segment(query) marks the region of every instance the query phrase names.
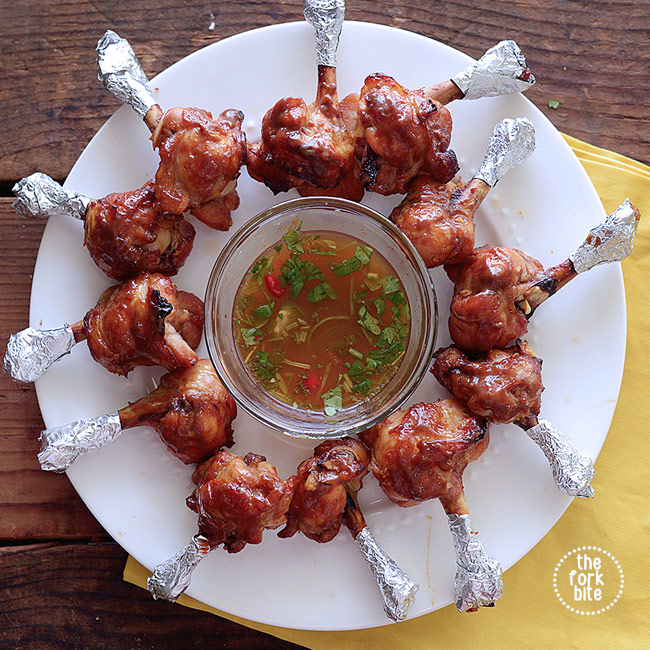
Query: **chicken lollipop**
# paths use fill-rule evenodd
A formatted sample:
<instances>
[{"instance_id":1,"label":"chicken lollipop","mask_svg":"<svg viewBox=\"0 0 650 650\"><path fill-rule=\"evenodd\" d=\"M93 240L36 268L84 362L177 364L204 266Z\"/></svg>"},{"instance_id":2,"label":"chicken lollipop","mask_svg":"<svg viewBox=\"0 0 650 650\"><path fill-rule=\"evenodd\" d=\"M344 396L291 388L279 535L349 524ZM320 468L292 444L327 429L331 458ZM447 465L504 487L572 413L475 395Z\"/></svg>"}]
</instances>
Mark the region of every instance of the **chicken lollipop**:
<instances>
[{"instance_id":1,"label":"chicken lollipop","mask_svg":"<svg viewBox=\"0 0 650 650\"><path fill-rule=\"evenodd\" d=\"M626 200L616 211L609 215L603 223L591 230L583 244L566 260L558 265L544 270L540 262L516 249L483 246L477 249L461 264L445 266L445 270L455 286L450 309L449 328L452 339L462 350L487 352L493 348L504 348L526 333L529 320L538 306L576 276L600 264L623 260L632 252L632 245L640 215L637 209Z\"/></svg>"},{"instance_id":2,"label":"chicken lollipop","mask_svg":"<svg viewBox=\"0 0 650 650\"><path fill-rule=\"evenodd\" d=\"M39 455L39 461L43 470L59 472L65 471L80 455L112 443L125 429L146 425L154 428L169 451L186 464L204 461L224 446L229 447L233 445L232 422L237 413L236 405L219 380L209 360L200 360L192 367L179 370L163 375L157 388L149 394L111 414L81 420L65 425L45 430L41 434L42 449Z\"/></svg>"},{"instance_id":3,"label":"chicken lollipop","mask_svg":"<svg viewBox=\"0 0 650 650\"><path fill-rule=\"evenodd\" d=\"M207 225L218 230L228 230L232 223L230 212L238 207L239 201L236 191L236 180L246 157L245 137L241 130L243 115L240 111L226 110L215 119L210 112L199 108L172 108L164 113L151 94L147 79L128 42L109 29L99 41L97 47L98 55L99 77L106 88L121 100L127 103L142 117L152 133L153 147L159 151L160 163L156 173L154 190L156 198L164 210L178 215L187 210Z\"/></svg>"},{"instance_id":4,"label":"chicken lollipop","mask_svg":"<svg viewBox=\"0 0 650 650\"><path fill-rule=\"evenodd\" d=\"M276 468L261 455L248 453L243 459L226 451L222 451L196 468L192 478L197 487L187 501L188 507L199 514L198 526L199 532L185 548L168 560L158 565L147 582L147 587L154 597L174 602L189 585L192 572L200 560L213 549L221 545L230 553L240 552L247 544L260 544L264 530L276 528L284 524L296 482L295 475L284 481L278 477Z\"/></svg>"},{"instance_id":5,"label":"chicken lollipop","mask_svg":"<svg viewBox=\"0 0 650 650\"><path fill-rule=\"evenodd\" d=\"M420 91L430 100L434 100L444 105L458 99L475 99L524 91L536 81L526 65L525 59L515 41L502 41L491 48L478 60L457 74L454 78ZM355 151L355 164L352 171L335 188L319 189L307 183L299 184L288 183L286 188L297 187L300 195L322 195L335 196L360 201L364 192L359 161L366 160L366 165L372 165L372 154L366 150L365 130L359 115L359 94L350 94L340 102L341 116L353 140ZM363 179L368 182L367 174Z\"/></svg>"},{"instance_id":6,"label":"chicken lollipop","mask_svg":"<svg viewBox=\"0 0 650 650\"><path fill-rule=\"evenodd\" d=\"M404 411L399 410L378 425L360 435L371 450L373 472L385 494L398 506L409 507L430 499L439 498L447 515L456 553L457 569L454 585L455 602L459 611L473 611L482 606L493 606L502 594L502 571L500 563L486 554L476 532L473 530L463 489L462 475L468 463L480 457L487 447L489 438L487 421L470 413L460 400L448 399L429 403L419 403Z\"/></svg>"},{"instance_id":7,"label":"chicken lollipop","mask_svg":"<svg viewBox=\"0 0 650 650\"><path fill-rule=\"evenodd\" d=\"M406 192L409 182L420 174L426 174L439 183L448 183L458 171L456 156L449 148L453 118L444 104L459 98L474 99L525 90L534 83L534 77L526 67L524 58L514 41L503 41L486 52L482 58L468 67L451 80L431 87L413 91L404 87L391 77L377 73L367 77L359 95L359 117L365 137L365 146L361 161L361 178L366 188L384 195Z\"/></svg>"},{"instance_id":8,"label":"chicken lollipop","mask_svg":"<svg viewBox=\"0 0 650 650\"><path fill-rule=\"evenodd\" d=\"M314 455L301 463L297 471L297 483L287 516L287 526L278 535L283 538L290 537L299 531L309 538L320 543L331 541L338 533L342 522L348 528L375 576L383 598L385 612L394 621L404 620L418 588L385 552L372 536L357 502L357 494L361 486L363 477L368 473L370 460L368 449L359 441L347 437L339 440L327 440L314 449Z\"/></svg>"},{"instance_id":9,"label":"chicken lollipop","mask_svg":"<svg viewBox=\"0 0 650 650\"><path fill-rule=\"evenodd\" d=\"M69 352L76 343L86 340L93 359L111 372L125 376L137 366L160 365L171 371L193 365L199 359L194 351L201 339L204 319L203 302L193 294L178 290L169 278L160 274L143 273L130 280L108 288L101 295L96 306L87 313L82 321L55 329L43 330L28 328L10 337L4 361L4 371L15 380L29 382L34 381L53 363Z\"/></svg>"},{"instance_id":10,"label":"chicken lollipop","mask_svg":"<svg viewBox=\"0 0 650 650\"><path fill-rule=\"evenodd\" d=\"M345 8L344 0L304 0L304 13L306 20L315 28L318 60L318 81L316 101L308 106L303 99L291 97L279 100L265 115L262 122L262 138L260 142L249 146L247 165L250 175L257 180L263 182L275 193L308 184L317 188L332 188L354 172L355 162L352 138L344 122L338 102L336 79L336 56ZM360 183L357 188L363 193Z\"/></svg>"},{"instance_id":11,"label":"chicken lollipop","mask_svg":"<svg viewBox=\"0 0 650 650\"><path fill-rule=\"evenodd\" d=\"M101 199L92 199L65 189L44 173L36 173L19 181L12 189L17 197L12 206L20 213L30 217L69 216L84 222L84 243L96 265L108 276L119 281L126 280L142 272L175 275L182 266L191 251L195 234L194 228L181 216L164 211L156 201L152 182L145 184L142 188L128 192L110 194Z\"/></svg>"},{"instance_id":12,"label":"chicken lollipop","mask_svg":"<svg viewBox=\"0 0 650 650\"><path fill-rule=\"evenodd\" d=\"M415 246L429 269L445 264L457 264L465 260L474 249L474 214L491 189L508 170L524 161L535 149L534 127L531 122L524 118L502 120L495 126L484 160L474 177L467 184L441 183L426 175L417 176L410 185L405 200L391 212L391 220L402 230Z\"/></svg>"},{"instance_id":13,"label":"chicken lollipop","mask_svg":"<svg viewBox=\"0 0 650 650\"><path fill-rule=\"evenodd\" d=\"M472 413L499 424L514 423L526 432L541 449L550 463L556 484L562 490L571 496L592 497L595 491L589 484L594 475L593 462L577 450L570 440L546 420L538 418L541 407L541 394L544 389L541 376L542 360L536 357L527 342L517 341L514 346L503 350L494 349L486 353L467 354L452 346L436 351L432 371L438 381L458 399L463 400Z\"/></svg>"}]
</instances>

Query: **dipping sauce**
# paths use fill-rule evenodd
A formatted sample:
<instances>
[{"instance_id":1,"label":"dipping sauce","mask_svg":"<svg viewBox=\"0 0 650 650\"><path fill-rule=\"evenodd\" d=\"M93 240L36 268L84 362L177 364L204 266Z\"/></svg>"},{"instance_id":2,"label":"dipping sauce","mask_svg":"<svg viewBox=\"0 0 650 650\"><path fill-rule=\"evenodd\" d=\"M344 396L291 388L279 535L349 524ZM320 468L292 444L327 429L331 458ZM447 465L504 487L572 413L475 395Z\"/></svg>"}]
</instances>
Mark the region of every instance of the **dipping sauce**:
<instances>
[{"instance_id":1,"label":"dipping sauce","mask_svg":"<svg viewBox=\"0 0 650 650\"><path fill-rule=\"evenodd\" d=\"M260 255L247 272L236 294L233 324L237 349L245 365L263 389L277 399L298 408L332 415L382 390L397 372L410 335L410 314L408 300L401 282L386 259L371 247L350 236L326 231L298 231L290 232Z\"/></svg>"}]
</instances>

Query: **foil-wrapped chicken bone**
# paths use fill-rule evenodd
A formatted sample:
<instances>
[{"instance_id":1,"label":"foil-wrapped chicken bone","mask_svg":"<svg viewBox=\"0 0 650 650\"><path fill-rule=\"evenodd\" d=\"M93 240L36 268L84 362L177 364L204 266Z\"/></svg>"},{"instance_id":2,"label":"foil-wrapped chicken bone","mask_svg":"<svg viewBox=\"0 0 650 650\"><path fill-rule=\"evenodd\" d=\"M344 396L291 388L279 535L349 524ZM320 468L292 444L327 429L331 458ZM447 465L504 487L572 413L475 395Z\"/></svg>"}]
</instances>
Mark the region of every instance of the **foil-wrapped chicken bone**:
<instances>
[{"instance_id":1,"label":"foil-wrapped chicken bone","mask_svg":"<svg viewBox=\"0 0 650 650\"><path fill-rule=\"evenodd\" d=\"M498 424L514 423L526 432L541 449L549 461L557 487L571 496L592 497L595 491L589 484L594 475L593 461L577 450L569 438L560 432L547 421L538 418L541 408L541 394L544 389L542 381L542 360L536 357L530 345L524 341L517 341L514 346L502 350L494 349L486 353L468 354L453 346L436 350L432 372L441 384L457 398L464 401L471 412Z\"/></svg>"},{"instance_id":2,"label":"foil-wrapped chicken bone","mask_svg":"<svg viewBox=\"0 0 650 650\"><path fill-rule=\"evenodd\" d=\"M404 411L400 410L359 436L372 452L372 470L385 494L398 506L409 507L438 497L447 515L456 553L457 569L454 585L455 602L459 611L473 611L483 606L492 606L503 595L502 572L500 563L485 553L477 534L472 528L463 488L462 475L468 463L480 457L487 447L489 438L487 420L472 414L463 403L455 398L428 403L418 403Z\"/></svg>"},{"instance_id":3,"label":"foil-wrapped chicken bone","mask_svg":"<svg viewBox=\"0 0 650 650\"><path fill-rule=\"evenodd\" d=\"M363 161L364 170L363 181L372 189L388 194L405 190L415 175L426 172L426 160L421 157L412 161L413 169L402 171L406 178L401 178L397 167L401 167L404 161L399 157L399 149L394 158L384 149L383 154L388 157L378 161L376 152L366 148L365 126L369 124L375 131L382 130L378 124L385 118L378 112L374 117L376 123L367 116L364 124L360 118L360 98L358 94L350 94L340 101L341 116L353 141L356 161L352 171L335 187L321 190L307 184L289 184L282 189L283 178L278 179L281 191L294 187L303 195L321 195L338 196L360 202L364 192L359 161ZM524 91L534 83L534 77L526 65L525 59L515 41L502 41L487 51L481 58L457 74L454 78L416 92L426 99L444 106L455 100L470 99ZM390 103L390 93L385 105L390 108L390 114L397 125L401 122L399 110ZM441 144L434 135L426 134L432 145ZM391 142L390 123L386 128L386 139ZM378 174L380 163L384 180L372 177ZM404 148L410 148L410 141L406 138ZM425 138L424 132L416 129L416 133ZM396 136L401 132L398 128L392 135ZM423 149L426 143L420 138ZM406 137L409 126L405 125ZM406 119L408 112L401 116Z\"/></svg>"},{"instance_id":4,"label":"foil-wrapped chicken bone","mask_svg":"<svg viewBox=\"0 0 650 650\"><path fill-rule=\"evenodd\" d=\"M451 80L418 90L409 90L387 75L374 74L367 77L358 99L358 112L361 129L349 125L349 130L354 133L357 150L361 147L361 179L366 188L382 194L405 193L412 179L421 174L426 174L439 183L448 183L459 170L455 153L449 149L452 125L452 117L445 105L456 99L476 99L526 90L534 82L534 78L526 66L525 59L514 41L503 41L486 52L482 58L462 71ZM352 99L346 98L343 102L346 106ZM362 132L365 140L362 145L360 136Z\"/></svg>"},{"instance_id":5,"label":"foil-wrapped chicken bone","mask_svg":"<svg viewBox=\"0 0 650 650\"><path fill-rule=\"evenodd\" d=\"M213 549L221 545L230 553L240 552L247 544L260 544L265 529L274 529L286 523L286 516L292 497L296 480L295 475L283 481L278 475L276 468L262 456L251 453L242 458L224 450L197 467L192 478L197 487L187 501L188 507L197 513L199 531L185 548L168 560L158 565L147 582L148 589L156 599L160 598L175 601L190 584L191 574L200 559Z\"/></svg>"},{"instance_id":6,"label":"foil-wrapped chicken bone","mask_svg":"<svg viewBox=\"0 0 650 650\"><path fill-rule=\"evenodd\" d=\"M391 220L402 230L415 246L429 269L445 264L457 264L468 258L474 247L474 215L490 190L507 171L522 162L531 155L535 147L534 128L531 122L524 118L502 120L495 126L484 161L474 177L467 184L457 184L452 181L442 184L429 175L419 175L410 183L406 198L391 212Z\"/></svg>"},{"instance_id":7,"label":"foil-wrapped chicken bone","mask_svg":"<svg viewBox=\"0 0 650 650\"><path fill-rule=\"evenodd\" d=\"M99 77L106 88L121 100L127 103L142 117L152 133L152 142L160 157L154 188L156 198L164 210L174 214L180 214L187 210L207 225L218 230L228 230L232 224L231 213L240 204L236 189L236 180L246 157L245 136L241 129L243 115L240 111L225 110L216 119L206 110L198 108L172 108L164 113L151 94L146 77L129 43L109 29L97 44Z\"/></svg>"},{"instance_id":8,"label":"foil-wrapped chicken bone","mask_svg":"<svg viewBox=\"0 0 650 650\"><path fill-rule=\"evenodd\" d=\"M502 349L525 335L530 317L541 304L579 274L600 264L620 261L630 254L640 215L638 210L626 200L620 207L590 232L581 246L566 261L545 270L539 261L517 249L484 246L476 249L460 264L444 266L447 274L454 284L454 292L450 308L449 327L452 340L463 350L487 352L493 348Z\"/></svg>"},{"instance_id":9,"label":"foil-wrapped chicken bone","mask_svg":"<svg viewBox=\"0 0 650 650\"><path fill-rule=\"evenodd\" d=\"M197 362L198 357L194 351L200 343L204 321L203 302L193 294L178 290L169 278L161 274L143 273L119 285L111 286L102 293L95 307L88 311L83 320L60 328L44 330L28 328L10 337L3 365L5 372L18 381L34 381L53 363L69 352L75 344L85 340L93 359L115 374L126 376L136 366L160 365L171 371L191 366Z\"/></svg>"},{"instance_id":10,"label":"foil-wrapped chicken bone","mask_svg":"<svg viewBox=\"0 0 650 650\"><path fill-rule=\"evenodd\" d=\"M374 539L359 507L357 495L361 487L363 478L369 472L370 454L364 444L354 439L346 438L325 441L316 447L312 456L301 463L297 470L297 482L287 517L287 525L278 535L283 538L290 537L299 531L312 540L322 543L332 540L338 533L342 523L348 528L360 551L368 562L382 594L385 612L392 620L400 621L405 619L419 587L396 564Z\"/></svg>"},{"instance_id":11,"label":"foil-wrapped chicken bone","mask_svg":"<svg viewBox=\"0 0 650 650\"><path fill-rule=\"evenodd\" d=\"M111 443L126 429L146 425L154 428L169 451L186 464L201 462L209 458L223 447L229 447L233 445L232 423L237 413L236 405L219 380L209 360L200 360L193 366L163 375L158 386L154 391L111 414L81 420L62 426L44 430L41 435L42 448L38 458L43 470L63 472L81 455Z\"/></svg>"},{"instance_id":12,"label":"foil-wrapped chicken bone","mask_svg":"<svg viewBox=\"0 0 650 650\"><path fill-rule=\"evenodd\" d=\"M119 281L126 280L142 272L175 275L185 262L192 249L195 230L182 216L164 211L156 200L153 183L149 182L139 189L123 193L112 193L101 199L92 199L65 189L44 173L36 173L19 181L12 189L17 197L12 206L20 213L32 217L57 216L68 216L84 221L84 244L96 265L108 276Z\"/></svg>"},{"instance_id":13,"label":"foil-wrapped chicken bone","mask_svg":"<svg viewBox=\"0 0 650 650\"><path fill-rule=\"evenodd\" d=\"M275 193L297 187L304 194L320 193L317 188L334 188L345 179L354 186L354 170L356 166L351 135L344 121L338 101L336 75L336 55L345 9L344 0L305 0L304 13L306 20L315 28L318 59L318 82L316 99L310 106L301 98L292 97L280 99L265 115L262 122L261 140L249 146L247 165L249 173L253 178L264 183ZM356 173L356 188L349 191L359 200L363 192Z\"/></svg>"}]
</instances>

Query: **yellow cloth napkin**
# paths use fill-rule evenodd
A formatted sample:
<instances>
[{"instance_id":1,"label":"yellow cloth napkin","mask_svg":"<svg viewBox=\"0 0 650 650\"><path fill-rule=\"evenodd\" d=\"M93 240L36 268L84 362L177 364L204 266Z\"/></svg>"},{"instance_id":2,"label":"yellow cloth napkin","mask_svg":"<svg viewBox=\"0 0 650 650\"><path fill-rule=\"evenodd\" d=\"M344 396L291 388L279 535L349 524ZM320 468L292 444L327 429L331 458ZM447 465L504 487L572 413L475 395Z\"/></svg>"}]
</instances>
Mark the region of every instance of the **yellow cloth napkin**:
<instances>
[{"instance_id":1,"label":"yellow cloth napkin","mask_svg":"<svg viewBox=\"0 0 650 650\"><path fill-rule=\"evenodd\" d=\"M627 305L628 331L625 369L622 387L613 422L604 446L596 464L595 500L575 499L566 513L540 543L504 575L505 594L495 608L462 615L451 606L412 620L368 630L337 632L298 631L256 623L220 612L184 595L177 602L190 607L207 611L286 640L317 650L362 649L417 650L435 648L527 648L548 647L588 649L634 649L650 647L650 563L648 559L650 532L650 511L647 500L650 483L650 400L646 392L650 386L650 367L645 341L650 329L650 302L647 291L650 280L650 167L616 154L565 136L594 183L608 214L628 196L646 218L641 220L632 256L623 262ZM594 616L579 615L566 609L556 597L553 587L553 571L563 555L577 547L591 545L605 549L617 558L624 573L624 589L619 601L609 610ZM129 556L124 572L124 579L144 588L149 572Z\"/></svg>"}]
</instances>

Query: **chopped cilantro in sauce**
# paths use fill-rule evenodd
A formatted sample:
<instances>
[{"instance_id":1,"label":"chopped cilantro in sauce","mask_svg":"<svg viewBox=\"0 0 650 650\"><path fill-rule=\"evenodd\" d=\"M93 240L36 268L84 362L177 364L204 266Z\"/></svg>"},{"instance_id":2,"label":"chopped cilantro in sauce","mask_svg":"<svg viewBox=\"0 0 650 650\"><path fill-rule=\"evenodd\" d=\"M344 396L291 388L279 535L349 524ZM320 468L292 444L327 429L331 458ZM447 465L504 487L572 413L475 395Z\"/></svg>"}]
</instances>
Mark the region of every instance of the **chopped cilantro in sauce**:
<instances>
[{"instance_id":1,"label":"chopped cilantro in sauce","mask_svg":"<svg viewBox=\"0 0 650 650\"><path fill-rule=\"evenodd\" d=\"M296 408L321 412L330 418L383 389L396 373L410 334L410 315L407 295L387 260L371 247L351 237L331 232L302 232L299 227L285 235L260 255L251 266L239 287L235 301L234 330L238 353L261 388L277 399Z\"/></svg>"}]
</instances>

